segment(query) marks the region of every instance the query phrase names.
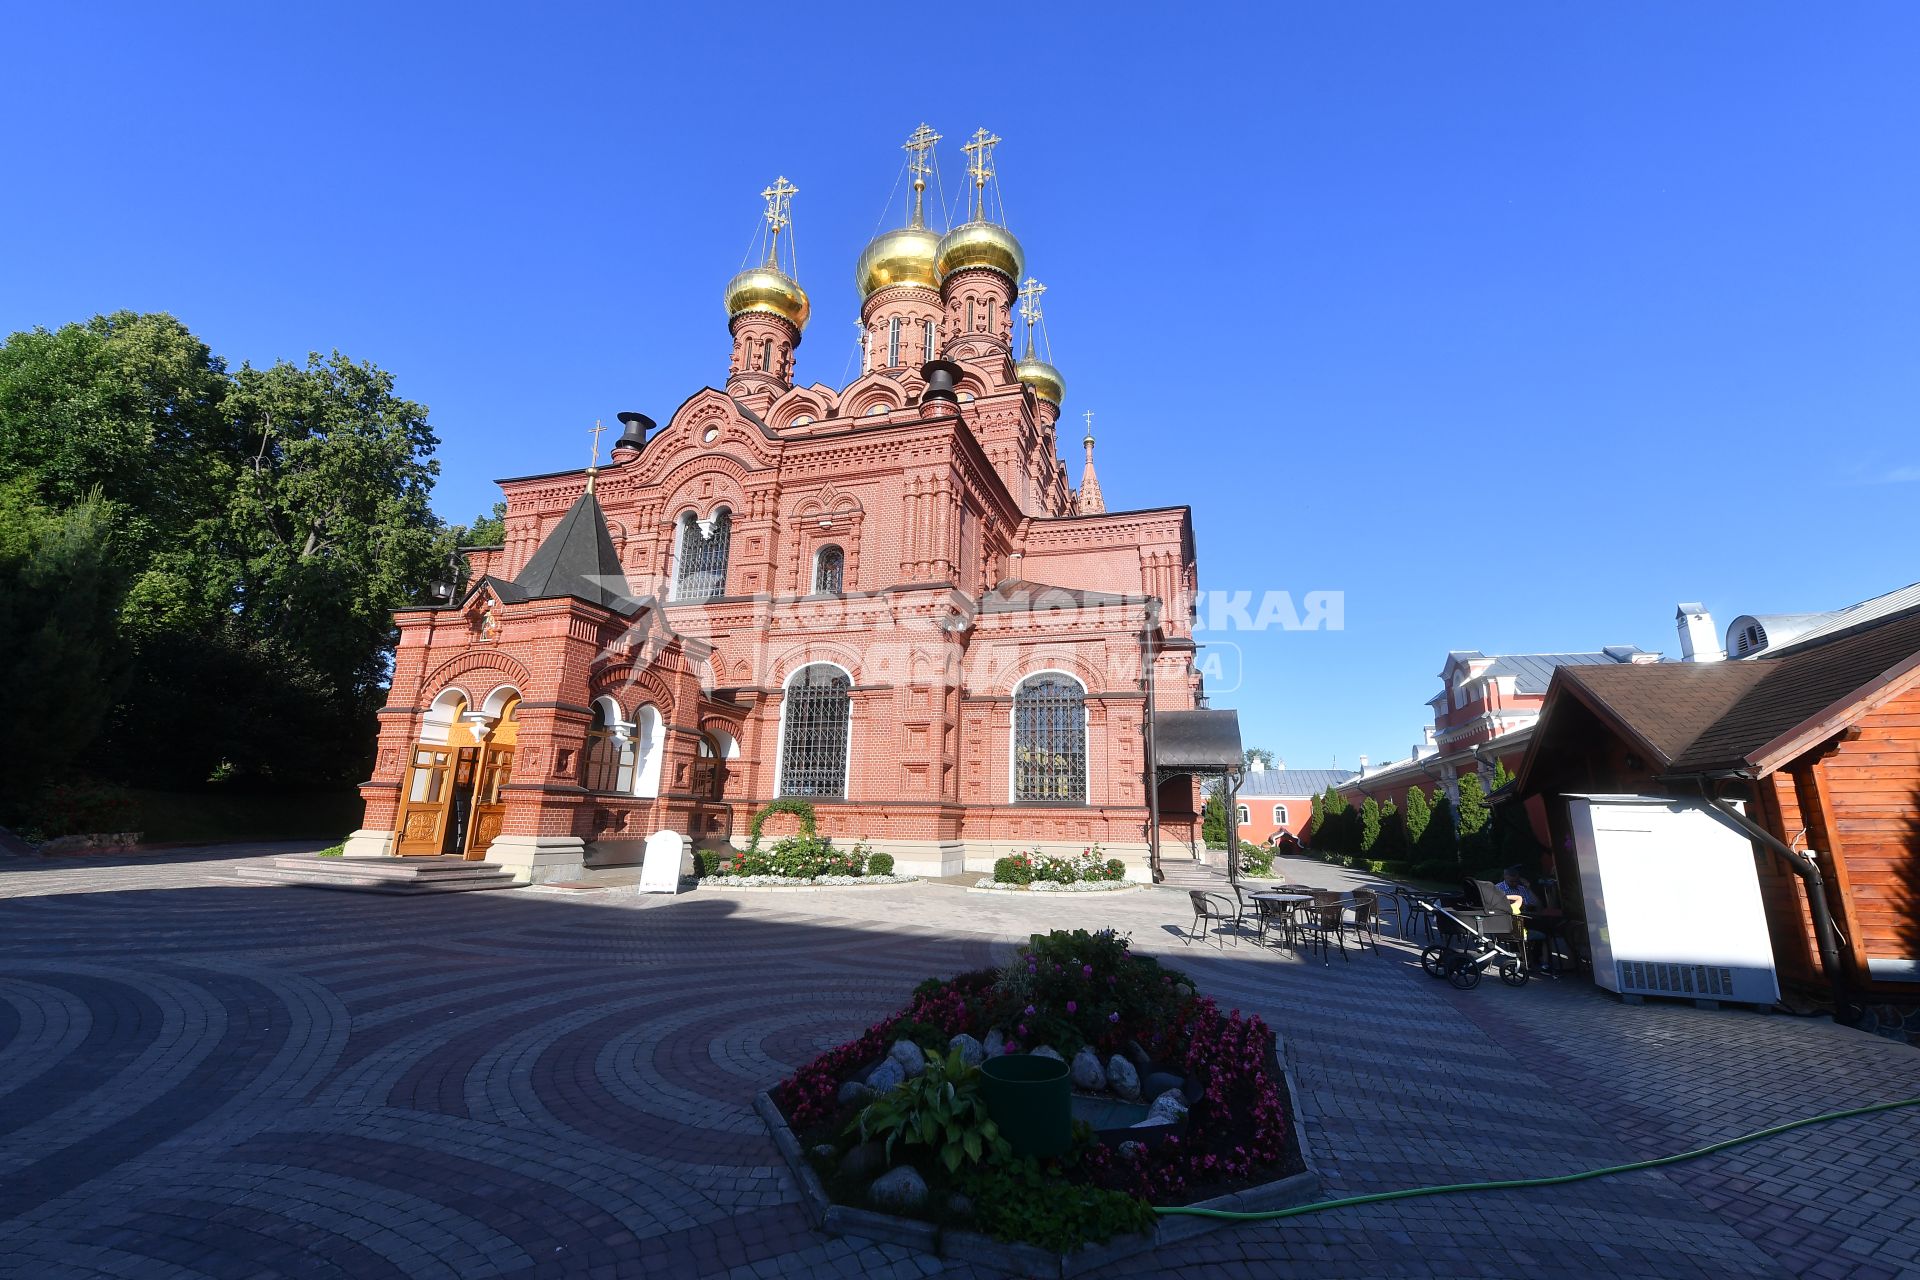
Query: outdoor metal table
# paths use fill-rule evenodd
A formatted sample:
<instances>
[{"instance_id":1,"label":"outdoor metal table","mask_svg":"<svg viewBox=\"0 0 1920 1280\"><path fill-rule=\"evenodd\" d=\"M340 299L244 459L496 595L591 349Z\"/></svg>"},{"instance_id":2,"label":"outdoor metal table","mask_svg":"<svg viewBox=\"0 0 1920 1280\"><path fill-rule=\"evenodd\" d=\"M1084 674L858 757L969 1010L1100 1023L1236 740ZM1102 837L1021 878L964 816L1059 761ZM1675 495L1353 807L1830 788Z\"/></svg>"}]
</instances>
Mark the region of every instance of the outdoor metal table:
<instances>
[{"instance_id":1,"label":"outdoor metal table","mask_svg":"<svg viewBox=\"0 0 1920 1280\"><path fill-rule=\"evenodd\" d=\"M1294 915L1295 910L1303 904L1313 902L1314 892L1308 891L1303 892L1268 890L1253 893L1249 896L1256 902L1264 901L1277 903L1286 908L1286 941L1292 945L1298 945L1294 938L1296 922Z\"/></svg>"}]
</instances>

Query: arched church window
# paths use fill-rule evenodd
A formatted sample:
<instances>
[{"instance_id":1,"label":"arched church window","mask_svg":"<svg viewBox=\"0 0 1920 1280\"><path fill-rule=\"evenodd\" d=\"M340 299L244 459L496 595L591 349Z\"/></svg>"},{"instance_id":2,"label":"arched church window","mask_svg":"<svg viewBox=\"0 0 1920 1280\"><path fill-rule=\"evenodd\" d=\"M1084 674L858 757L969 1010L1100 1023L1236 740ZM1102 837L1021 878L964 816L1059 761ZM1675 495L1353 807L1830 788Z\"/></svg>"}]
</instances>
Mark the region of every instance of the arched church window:
<instances>
[{"instance_id":1,"label":"arched church window","mask_svg":"<svg viewBox=\"0 0 1920 1280\"><path fill-rule=\"evenodd\" d=\"M843 590L844 578L844 552L840 546L830 544L823 547L816 553L812 589L814 593L838 594Z\"/></svg>"},{"instance_id":2,"label":"arched church window","mask_svg":"<svg viewBox=\"0 0 1920 1280\"><path fill-rule=\"evenodd\" d=\"M902 322L900 317L896 316L889 321L889 348L888 363L889 367L897 367L900 363L900 345Z\"/></svg>"},{"instance_id":3,"label":"arched church window","mask_svg":"<svg viewBox=\"0 0 1920 1280\"><path fill-rule=\"evenodd\" d=\"M616 725L617 708L610 709L609 701L603 698L595 702L583 759L582 785L589 791L627 793L632 788L634 761L633 743L623 733L632 726Z\"/></svg>"},{"instance_id":4,"label":"arched church window","mask_svg":"<svg viewBox=\"0 0 1920 1280\"><path fill-rule=\"evenodd\" d=\"M1087 783L1085 689L1077 680L1056 672L1042 672L1028 678L1017 688L1014 700L1014 800L1085 803Z\"/></svg>"},{"instance_id":5,"label":"arched church window","mask_svg":"<svg viewBox=\"0 0 1920 1280\"><path fill-rule=\"evenodd\" d=\"M847 673L835 665L820 663L803 667L790 678L783 701L779 794L785 796L845 797L851 706L851 680Z\"/></svg>"},{"instance_id":6,"label":"arched church window","mask_svg":"<svg viewBox=\"0 0 1920 1280\"><path fill-rule=\"evenodd\" d=\"M966 328L969 332L976 328L976 312L974 298L968 297L966 304Z\"/></svg>"},{"instance_id":7,"label":"arched church window","mask_svg":"<svg viewBox=\"0 0 1920 1280\"><path fill-rule=\"evenodd\" d=\"M702 521L689 511L680 520L678 552L672 599L682 602L709 600L724 595L729 550L731 512L722 506L707 521Z\"/></svg>"},{"instance_id":8,"label":"arched church window","mask_svg":"<svg viewBox=\"0 0 1920 1280\"><path fill-rule=\"evenodd\" d=\"M923 320L923 363L934 360L935 326L931 319Z\"/></svg>"}]
</instances>

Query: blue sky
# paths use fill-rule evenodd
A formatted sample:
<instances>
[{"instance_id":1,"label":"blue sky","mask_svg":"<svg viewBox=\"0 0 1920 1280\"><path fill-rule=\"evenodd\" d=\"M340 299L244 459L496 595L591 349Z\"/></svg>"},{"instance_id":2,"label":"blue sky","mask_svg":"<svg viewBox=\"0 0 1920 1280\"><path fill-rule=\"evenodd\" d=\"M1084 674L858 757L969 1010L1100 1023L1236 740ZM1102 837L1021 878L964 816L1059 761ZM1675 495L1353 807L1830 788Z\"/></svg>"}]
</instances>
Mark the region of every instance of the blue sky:
<instances>
[{"instance_id":1,"label":"blue sky","mask_svg":"<svg viewBox=\"0 0 1920 1280\"><path fill-rule=\"evenodd\" d=\"M1111 507L1192 503L1207 589L1345 592L1344 631L1212 635L1244 650L1245 680L1214 703L1240 707L1246 737L1302 767L1403 753L1416 736L1447 649L1524 652L1632 643L1672 652L1674 603L1700 598L1717 616L1834 607L1920 578L1913 511L1920 494L1920 165L1919 8L1906 4L1390 4L952 7L551 6L11 5L4 13L13 55L0 85L14 185L0 209L0 329L53 325L118 308L173 311L235 365L336 348L396 371L402 393L429 404L442 441L441 513L462 520L490 505L492 479L584 462L587 427L630 407L663 418L695 388L723 380L729 344L718 296L753 232L758 190L778 172L794 180L799 272L815 303L798 367L802 381L843 382L853 345L853 259L882 216L905 134L923 118L942 131L947 191L961 178L960 138L982 123L997 131L1008 216L1041 280L1070 422L1095 409L1102 483Z\"/></svg>"}]
</instances>

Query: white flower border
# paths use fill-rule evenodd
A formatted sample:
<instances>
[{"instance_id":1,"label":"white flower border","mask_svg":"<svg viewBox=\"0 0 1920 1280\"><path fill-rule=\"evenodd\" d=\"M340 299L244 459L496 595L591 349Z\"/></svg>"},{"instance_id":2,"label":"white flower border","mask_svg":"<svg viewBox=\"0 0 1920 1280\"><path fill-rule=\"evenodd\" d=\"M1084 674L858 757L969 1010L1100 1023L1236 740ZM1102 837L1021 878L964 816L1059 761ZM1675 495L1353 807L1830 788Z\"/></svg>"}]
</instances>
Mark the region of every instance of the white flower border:
<instances>
[{"instance_id":1,"label":"white flower border","mask_svg":"<svg viewBox=\"0 0 1920 1280\"><path fill-rule=\"evenodd\" d=\"M704 887L826 887L898 884L916 881L918 877L905 874L850 876L833 875L807 878L763 874L743 876L725 875L702 877L699 882Z\"/></svg>"},{"instance_id":2,"label":"white flower border","mask_svg":"<svg viewBox=\"0 0 1920 1280\"><path fill-rule=\"evenodd\" d=\"M1079 881L1068 883L1048 881L1035 881L1027 885L995 882L990 876L976 882L975 890L997 892L1105 892L1130 890L1139 887L1130 881Z\"/></svg>"}]
</instances>

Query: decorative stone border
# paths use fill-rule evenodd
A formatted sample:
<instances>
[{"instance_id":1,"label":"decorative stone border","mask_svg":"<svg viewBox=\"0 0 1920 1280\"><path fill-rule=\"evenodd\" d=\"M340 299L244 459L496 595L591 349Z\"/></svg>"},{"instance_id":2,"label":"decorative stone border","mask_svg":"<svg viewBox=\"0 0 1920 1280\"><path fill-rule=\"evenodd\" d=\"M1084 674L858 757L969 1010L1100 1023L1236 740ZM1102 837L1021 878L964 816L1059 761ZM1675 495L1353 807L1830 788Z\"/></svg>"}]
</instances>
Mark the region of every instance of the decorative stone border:
<instances>
[{"instance_id":1,"label":"decorative stone border","mask_svg":"<svg viewBox=\"0 0 1920 1280\"><path fill-rule=\"evenodd\" d=\"M753 1103L798 1184L805 1212L814 1228L833 1236L849 1236L912 1248L958 1262L968 1262L1025 1276L1066 1278L1083 1275L1161 1246L1189 1239L1235 1223L1185 1214L1160 1217L1153 1232L1120 1236L1061 1255L1034 1245L1006 1243L981 1234L833 1202L768 1091L757 1092ZM1305 1131L1297 1106L1298 1091L1276 1043L1273 1066L1286 1088L1297 1150L1306 1167L1302 1172L1198 1203L1191 1207L1240 1212L1254 1212L1292 1207L1320 1198L1321 1182L1305 1143Z\"/></svg>"},{"instance_id":2,"label":"decorative stone border","mask_svg":"<svg viewBox=\"0 0 1920 1280\"><path fill-rule=\"evenodd\" d=\"M1024 892L1055 893L1119 892L1145 887L1133 881L1078 881L1064 884L1050 881L1035 881L1026 885L997 883L989 877L978 881L968 892L992 893Z\"/></svg>"},{"instance_id":3,"label":"decorative stone border","mask_svg":"<svg viewBox=\"0 0 1920 1280\"><path fill-rule=\"evenodd\" d=\"M756 889L809 890L882 888L917 882L920 877L904 874L853 877L829 876L809 879L766 875L742 876L712 876L700 878L696 883L701 890L737 890Z\"/></svg>"}]
</instances>

